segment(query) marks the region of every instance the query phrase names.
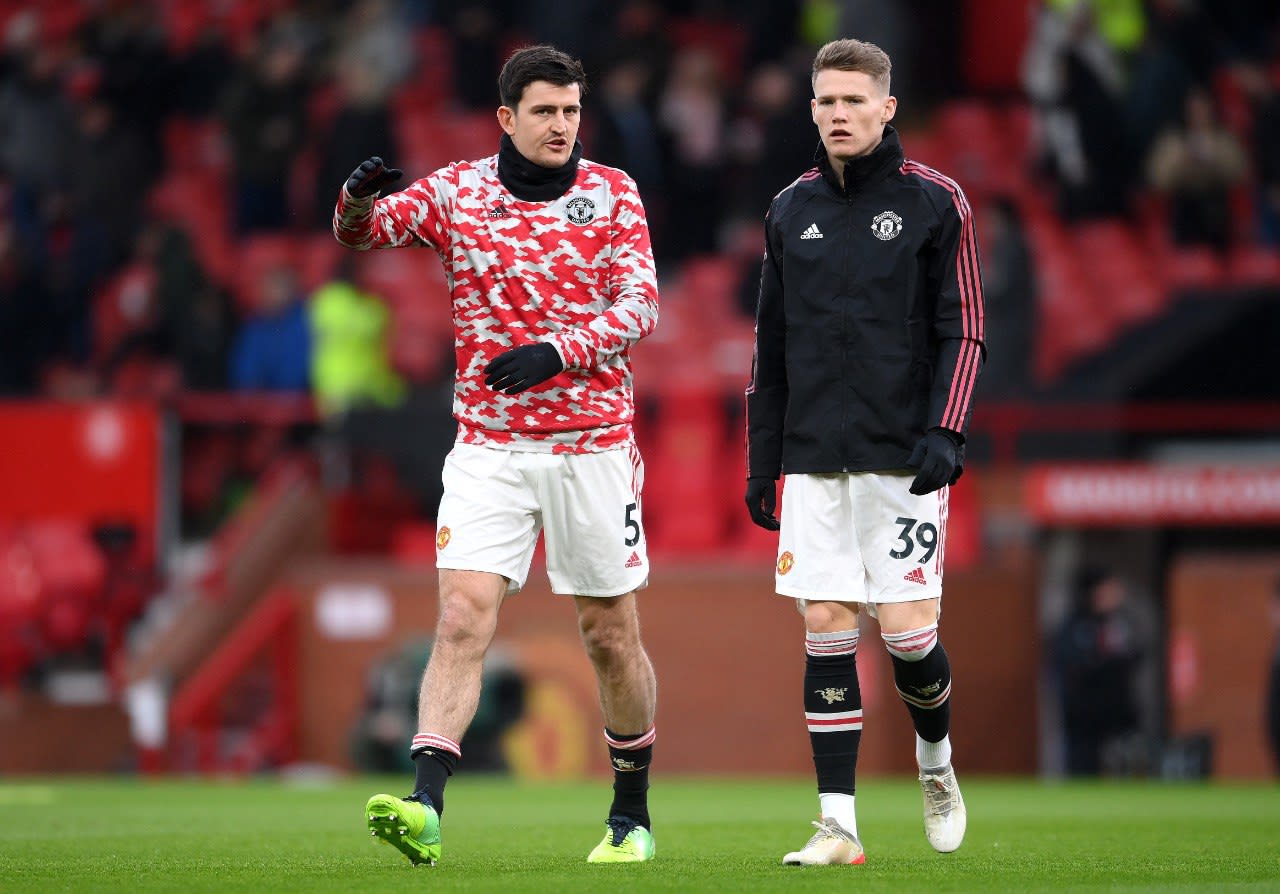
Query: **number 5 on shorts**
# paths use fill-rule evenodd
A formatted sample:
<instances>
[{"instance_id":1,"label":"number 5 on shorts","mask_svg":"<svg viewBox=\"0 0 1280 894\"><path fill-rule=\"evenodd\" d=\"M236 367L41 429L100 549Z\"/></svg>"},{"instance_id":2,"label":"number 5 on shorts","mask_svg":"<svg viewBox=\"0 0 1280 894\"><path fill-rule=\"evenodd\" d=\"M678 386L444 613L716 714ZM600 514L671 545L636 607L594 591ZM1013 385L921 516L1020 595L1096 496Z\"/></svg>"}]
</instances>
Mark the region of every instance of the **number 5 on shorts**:
<instances>
[{"instance_id":1,"label":"number 5 on shorts","mask_svg":"<svg viewBox=\"0 0 1280 894\"><path fill-rule=\"evenodd\" d=\"M641 531L639 521L633 518L633 514L638 508L638 504L633 502L626 505L625 510L624 527L628 533L624 540L624 545L630 547L637 545L640 539Z\"/></svg>"}]
</instances>

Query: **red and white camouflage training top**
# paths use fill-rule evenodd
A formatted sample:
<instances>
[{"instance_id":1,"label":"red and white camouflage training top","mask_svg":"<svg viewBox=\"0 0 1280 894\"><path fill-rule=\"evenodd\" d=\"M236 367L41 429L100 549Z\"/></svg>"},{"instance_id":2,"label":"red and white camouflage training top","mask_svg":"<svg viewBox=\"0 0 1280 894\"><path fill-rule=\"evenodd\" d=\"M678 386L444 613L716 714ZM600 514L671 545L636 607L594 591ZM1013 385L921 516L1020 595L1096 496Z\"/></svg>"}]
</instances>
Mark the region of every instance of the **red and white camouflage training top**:
<instances>
[{"instance_id":1,"label":"red and white camouflage training top","mask_svg":"<svg viewBox=\"0 0 1280 894\"><path fill-rule=\"evenodd\" d=\"M628 348L653 330L658 316L656 276L645 213L633 180L620 170L581 159L574 185L561 197L551 202L520 201L500 182L496 157L454 163L385 198L356 198L342 188L332 225L338 241L354 250L429 245L441 256L451 293L457 368L453 409L461 442L523 451L583 453L602 451L631 443L634 404ZM512 347L540 341L553 343L565 364L564 372L520 394L506 395L484 385L485 364Z\"/></svg>"}]
</instances>

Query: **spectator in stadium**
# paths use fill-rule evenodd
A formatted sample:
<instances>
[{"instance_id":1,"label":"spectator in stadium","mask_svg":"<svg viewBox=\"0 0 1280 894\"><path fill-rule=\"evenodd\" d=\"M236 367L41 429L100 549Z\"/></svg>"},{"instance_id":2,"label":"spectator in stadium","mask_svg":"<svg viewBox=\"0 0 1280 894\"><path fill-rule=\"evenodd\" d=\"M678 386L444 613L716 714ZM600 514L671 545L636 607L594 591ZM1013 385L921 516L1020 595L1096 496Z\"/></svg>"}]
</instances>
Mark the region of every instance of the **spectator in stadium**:
<instances>
[{"instance_id":1,"label":"spectator in stadium","mask_svg":"<svg viewBox=\"0 0 1280 894\"><path fill-rule=\"evenodd\" d=\"M324 134L317 142L318 160L315 183L313 214L315 225L326 228L331 224L333 183L338 182L349 172L350 158L368 157L395 144L388 98L389 85L368 68L353 54L343 54L335 62L335 77L339 106Z\"/></svg>"},{"instance_id":2,"label":"spectator in stadium","mask_svg":"<svg viewBox=\"0 0 1280 894\"><path fill-rule=\"evenodd\" d=\"M450 164L384 199L378 192L402 176L377 156L360 163L340 192L334 218L335 236L354 250L430 245L442 256L452 287L457 362L454 409L459 437L445 464L437 536L440 608L435 644L422 684L417 734L411 743L417 782L407 799L378 793L366 805L369 828L416 864L438 860L445 785L461 758L460 742L476 711L483 658L491 643L503 599L521 589L542 527L552 591L573 596L585 651L595 667L615 782L604 838L588 856L588 862L638 862L655 854L647 802L648 774L654 739L655 675L640 638L635 592L647 584L648 562L639 509L641 466L632 431L634 408L628 350L657 324L657 286L645 213L633 180L624 172L584 160L577 136L585 77L581 63L548 45L513 52L499 75L501 142L496 156Z\"/></svg>"},{"instance_id":3,"label":"spectator in stadium","mask_svg":"<svg viewBox=\"0 0 1280 894\"><path fill-rule=\"evenodd\" d=\"M726 156L724 143L725 107L716 60L708 50L692 47L677 52L659 103L658 118L665 144L671 148L664 164L667 186L667 223L660 247L663 259L681 260L691 255L710 253L716 249L720 225L726 213L722 182Z\"/></svg>"},{"instance_id":4,"label":"spectator in stadium","mask_svg":"<svg viewBox=\"0 0 1280 894\"><path fill-rule=\"evenodd\" d=\"M8 74L0 83L0 163L12 190L9 208L22 240L37 239L44 226L42 206L49 191L64 186L75 133L75 112L61 88L62 63L56 49L34 40L9 51L3 62Z\"/></svg>"},{"instance_id":5,"label":"spectator in stadium","mask_svg":"<svg viewBox=\"0 0 1280 894\"><path fill-rule=\"evenodd\" d=\"M1231 191L1248 174L1246 157L1240 142L1215 116L1212 97L1203 89L1194 89L1188 93L1182 125L1165 131L1155 142L1148 160L1148 178L1153 187L1168 195L1171 205L1171 229L1174 242L1181 246L1206 245L1222 251L1232 242L1234 227L1231 214Z\"/></svg>"},{"instance_id":6,"label":"spectator in stadium","mask_svg":"<svg viewBox=\"0 0 1280 894\"><path fill-rule=\"evenodd\" d=\"M183 387L198 391L217 391L225 389L228 381L228 358L236 326L235 316L228 293L210 278L197 257L189 235L180 227L163 227L155 261L157 279L156 294L166 335L166 342L181 373Z\"/></svg>"},{"instance_id":7,"label":"spectator in stadium","mask_svg":"<svg viewBox=\"0 0 1280 894\"><path fill-rule=\"evenodd\" d=\"M387 341L391 317L384 302L375 296L362 291L346 279L338 278L324 284L313 293L308 304L313 343L312 358L312 380L316 404L321 413L327 415L344 412L360 405L395 406L405 398L405 384L390 366Z\"/></svg>"},{"instance_id":8,"label":"spectator in stadium","mask_svg":"<svg viewBox=\"0 0 1280 894\"><path fill-rule=\"evenodd\" d=\"M302 43L291 36L268 36L255 58L228 88L221 110L229 139L235 183L236 228L239 233L282 230L287 226L289 214L288 186L291 170L305 139L307 86Z\"/></svg>"},{"instance_id":9,"label":"spectator in stadium","mask_svg":"<svg viewBox=\"0 0 1280 894\"><path fill-rule=\"evenodd\" d=\"M1240 65L1236 70L1236 75L1249 97L1253 122L1252 145L1253 166L1256 179L1256 192L1257 236L1260 244L1280 248L1280 94L1269 73L1261 65Z\"/></svg>"},{"instance_id":10,"label":"spectator in stadium","mask_svg":"<svg viewBox=\"0 0 1280 894\"><path fill-rule=\"evenodd\" d=\"M984 367L979 392L980 397L1012 398L1026 395L1031 389L1031 347L1035 341L1036 287L1032 253L1024 232L1023 218L1014 199L1009 196L996 196L987 202L982 213L984 242L983 286L988 317L991 321L987 343L991 353Z\"/></svg>"},{"instance_id":11,"label":"spectator in stadium","mask_svg":"<svg viewBox=\"0 0 1280 894\"><path fill-rule=\"evenodd\" d=\"M235 390L302 392L309 390L312 341L306 307L293 271L283 264L275 264L263 270L253 299L256 304L254 312L243 323L232 348L230 383Z\"/></svg>"},{"instance_id":12,"label":"spectator in stadium","mask_svg":"<svg viewBox=\"0 0 1280 894\"><path fill-rule=\"evenodd\" d=\"M1141 629L1130 611L1125 583L1111 569L1089 566L1081 570L1074 585L1074 609L1054 638L1053 659L1059 679L1067 774L1074 776L1098 775L1104 770L1107 752L1138 731L1139 719L1134 679L1145 650Z\"/></svg>"},{"instance_id":13,"label":"spectator in stadium","mask_svg":"<svg viewBox=\"0 0 1280 894\"><path fill-rule=\"evenodd\" d=\"M1083 2L1045 3L1036 19L1023 60L1022 79L1035 113L1037 148L1041 165L1057 185L1059 213L1069 220L1115 216L1126 214L1132 166L1127 163L1124 121L1122 115L1123 63L1115 47L1099 32L1091 4Z\"/></svg>"},{"instance_id":14,"label":"spectator in stadium","mask_svg":"<svg viewBox=\"0 0 1280 894\"><path fill-rule=\"evenodd\" d=\"M663 188L662 149L655 123L645 104L643 93L650 74L639 60L624 60L609 68L603 79L592 153L604 164L624 169L634 178L651 216L654 202Z\"/></svg>"},{"instance_id":15,"label":"spectator in stadium","mask_svg":"<svg viewBox=\"0 0 1280 894\"><path fill-rule=\"evenodd\" d=\"M793 179L795 169L810 160L812 149L808 144L808 116L799 100L802 81L784 64L775 63L763 65L751 74L746 89L746 103L732 124L732 148L736 157L737 170L734 177L734 213L756 221L760 208L767 207L774 195Z\"/></svg>"},{"instance_id":16,"label":"spectator in stadium","mask_svg":"<svg viewBox=\"0 0 1280 894\"><path fill-rule=\"evenodd\" d=\"M891 59L874 44L844 38L824 45L813 60L812 116L821 136L816 166L779 193L768 210L757 316L755 361L747 394L748 448L747 508L756 525L780 532L774 588L797 602L806 630L803 700L816 772L821 812L816 832L804 847L782 858L789 866L864 862L855 815L855 773L863 715L856 660L862 608L879 622L881 637L891 657L897 690L913 721L927 840L940 853L957 850L966 830L966 810L951 762L949 661L938 634L949 486L960 477L975 384L985 358L982 287L973 214L961 188L942 174L907 159L892 120L898 104L890 92ZM777 478L786 473L781 524L775 516Z\"/></svg>"}]
</instances>

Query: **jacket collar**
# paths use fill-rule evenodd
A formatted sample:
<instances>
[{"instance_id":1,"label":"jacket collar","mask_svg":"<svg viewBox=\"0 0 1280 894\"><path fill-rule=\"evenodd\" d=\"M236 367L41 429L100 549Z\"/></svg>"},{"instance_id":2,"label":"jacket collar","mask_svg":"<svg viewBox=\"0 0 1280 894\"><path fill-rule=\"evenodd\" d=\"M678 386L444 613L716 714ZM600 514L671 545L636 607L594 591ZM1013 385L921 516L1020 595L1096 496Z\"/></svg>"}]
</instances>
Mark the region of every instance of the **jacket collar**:
<instances>
[{"instance_id":1,"label":"jacket collar","mask_svg":"<svg viewBox=\"0 0 1280 894\"><path fill-rule=\"evenodd\" d=\"M536 164L523 156L517 149L510 136L502 134L498 156L498 175L501 182L516 198L526 201L554 201L566 193L574 184L583 150L581 142L575 142L570 158L564 165L554 168L547 168Z\"/></svg>"},{"instance_id":2,"label":"jacket collar","mask_svg":"<svg viewBox=\"0 0 1280 894\"><path fill-rule=\"evenodd\" d=\"M815 153L820 173L829 186L839 195L852 196L866 186L883 178L901 166L905 158L898 132L890 125L885 125L882 140L870 154L853 159L845 165L843 187L831 164L824 146L820 142Z\"/></svg>"}]
</instances>

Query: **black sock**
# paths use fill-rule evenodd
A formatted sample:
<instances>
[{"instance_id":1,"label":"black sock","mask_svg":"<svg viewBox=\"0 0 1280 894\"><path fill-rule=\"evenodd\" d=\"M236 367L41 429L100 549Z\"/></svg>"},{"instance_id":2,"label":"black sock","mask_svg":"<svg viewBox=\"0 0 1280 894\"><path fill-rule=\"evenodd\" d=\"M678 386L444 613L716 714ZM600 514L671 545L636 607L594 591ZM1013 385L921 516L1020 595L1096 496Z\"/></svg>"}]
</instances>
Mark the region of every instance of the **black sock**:
<instances>
[{"instance_id":1,"label":"black sock","mask_svg":"<svg viewBox=\"0 0 1280 894\"><path fill-rule=\"evenodd\" d=\"M939 640L924 658L918 661L906 661L891 653L896 687L911 716L915 730L927 742L940 742L949 732L951 676L948 657Z\"/></svg>"},{"instance_id":2,"label":"black sock","mask_svg":"<svg viewBox=\"0 0 1280 894\"><path fill-rule=\"evenodd\" d=\"M856 766L862 723L862 705L856 667L856 652L850 651L843 654L816 655L807 653L804 680L804 704L810 737L819 793L833 793L854 794Z\"/></svg>"},{"instance_id":3,"label":"black sock","mask_svg":"<svg viewBox=\"0 0 1280 894\"><path fill-rule=\"evenodd\" d=\"M644 733L628 736L617 734L605 728L611 763L614 771L614 796L609 815L628 817L647 829L652 829L647 804L647 793L649 786L649 768L653 753L652 729ZM648 739L649 744L637 748L619 747L613 743L624 745Z\"/></svg>"},{"instance_id":4,"label":"black sock","mask_svg":"<svg viewBox=\"0 0 1280 894\"><path fill-rule=\"evenodd\" d=\"M431 748L425 748L414 751L411 756L414 761L416 777L414 793L408 799L421 801L425 795L439 815L444 813L444 789L448 779L456 768L460 756L446 750Z\"/></svg>"}]
</instances>

